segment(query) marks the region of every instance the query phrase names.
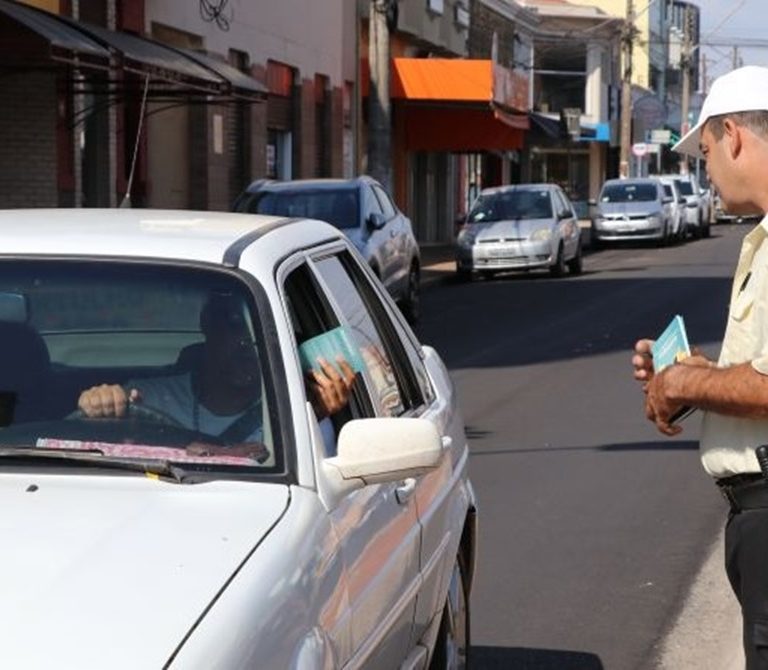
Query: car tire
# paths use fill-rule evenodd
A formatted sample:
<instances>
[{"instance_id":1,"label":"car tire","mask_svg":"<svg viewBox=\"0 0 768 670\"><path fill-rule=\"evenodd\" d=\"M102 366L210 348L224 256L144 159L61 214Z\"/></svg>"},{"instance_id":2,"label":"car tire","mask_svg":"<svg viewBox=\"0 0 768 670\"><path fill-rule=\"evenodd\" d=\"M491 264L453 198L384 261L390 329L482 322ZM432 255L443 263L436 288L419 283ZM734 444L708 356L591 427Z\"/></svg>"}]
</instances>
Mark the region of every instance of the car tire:
<instances>
[{"instance_id":1,"label":"car tire","mask_svg":"<svg viewBox=\"0 0 768 670\"><path fill-rule=\"evenodd\" d=\"M472 270L464 268L457 267L456 272L456 279L460 282L471 282L474 277Z\"/></svg>"},{"instance_id":2,"label":"car tire","mask_svg":"<svg viewBox=\"0 0 768 670\"><path fill-rule=\"evenodd\" d=\"M569 273L573 275L578 275L582 273L583 267L583 258L581 245L580 242L577 246L576 255L570 260L567 263Z\"/></svg>"},{"instance_id":3,"label":"car tire","mask_svg":"<svg viewBox=\"0 0 768 670\"><path fill-rule=\"evenodd\" d=\"M408 322L412 324L417 323L420 317L420 273L418 264L414 261L411 265L408 276L408 281L406 289L406 294L403 299L401 309Z\"/></svg>"},{"instance_id":4,"label":"car tire","mask_svg":"<svg viewBox=\"0 0 768 670\"><path fill-rule=\"evenodd\" d=\"M710 236L710 225L711 224L707 223L703 225L702 232L702 237L707 238L711 237Z\"/></svg>"},{"instance_id":5,"label":"car tire","mask_svg":"<svg viewBox=\"0 0 768 670\"><path fill-rule=\"evenodd\" d=\"M556 259L554 263L550 268L550 275L556 278L561 277L565 274L566 266L564 256L564 249L561 243L558 248Z\"/></svg>"},{"instance_id":6,"label":"car tire","mask_svg":"<svg viewBox=\"0 0 768 670\"><path fill-rule=\"evenodd\" d=\"M430 665L430 670L458 670L467 668L469 664L470 642L470 615L469 604L466 591L465 571L461 556L457 556L451 573L449 585L438 634Z\"/></svg>"}]
</instances>

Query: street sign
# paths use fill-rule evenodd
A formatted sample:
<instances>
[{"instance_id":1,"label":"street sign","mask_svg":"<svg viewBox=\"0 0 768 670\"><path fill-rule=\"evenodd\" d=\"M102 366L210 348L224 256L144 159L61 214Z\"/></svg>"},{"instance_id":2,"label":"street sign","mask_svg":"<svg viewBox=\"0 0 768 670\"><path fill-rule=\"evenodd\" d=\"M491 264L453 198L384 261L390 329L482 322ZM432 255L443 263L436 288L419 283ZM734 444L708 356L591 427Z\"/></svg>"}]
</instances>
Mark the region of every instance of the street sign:
<instances>
[{"instance_id":1,"label":"street sign","mask_svg":"<svg viewBox=\"0 0 768 670\"><path fill-rule=\"evenodd\" d=\"M671 140L671 130L665 129L652 129L649 134L649 142L657 144L669 144Z\"/></svg>"},{"instance_id":2,"label":"street sign","mask_svg":"<svg viewBox=\"0 0 768 670\"><path fill-rule=\"evenodd\" d=\"M644 156L648 151L647 143L639 142L632 145L632 152L634 156L640 157Z\"/></svg>"}]
</instances>

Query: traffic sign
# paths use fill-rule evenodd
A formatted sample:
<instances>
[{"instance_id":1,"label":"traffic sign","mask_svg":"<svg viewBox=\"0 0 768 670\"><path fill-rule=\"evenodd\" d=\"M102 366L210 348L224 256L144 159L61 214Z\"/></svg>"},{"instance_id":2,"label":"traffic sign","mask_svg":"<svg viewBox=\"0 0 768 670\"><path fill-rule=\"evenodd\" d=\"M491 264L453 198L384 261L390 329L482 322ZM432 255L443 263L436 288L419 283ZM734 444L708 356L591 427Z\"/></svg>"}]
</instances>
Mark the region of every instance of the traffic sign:
<instances>
[{"instance_id":1,"label":"traffic sign","mask_svg":"<svg viewBox=\"0 0 768 670\"><path fill-rule=\"evenodd\" d=\"M648 148L647 143L639 142L632 145L632 152L634 156L641 157L648 153Z\"/></svg>"},{"instance_id":2,"label":"traffic sign","mask_svg":"<svg viewBox=\"0 0 768 670\"><path fill-rule=\"evenodd\" d=\"M657 144L669 144L671 140L671 130L665 129L652 129L649 134L649 142Z\"/></svg>"}]
</instances>

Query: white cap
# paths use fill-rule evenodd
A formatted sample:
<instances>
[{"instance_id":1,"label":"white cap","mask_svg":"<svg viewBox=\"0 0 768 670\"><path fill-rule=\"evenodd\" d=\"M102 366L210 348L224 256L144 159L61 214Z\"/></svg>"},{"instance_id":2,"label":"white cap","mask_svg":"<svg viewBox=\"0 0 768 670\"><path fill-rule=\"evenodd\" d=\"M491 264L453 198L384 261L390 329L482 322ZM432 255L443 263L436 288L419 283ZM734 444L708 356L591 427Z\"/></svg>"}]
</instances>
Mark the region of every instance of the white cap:
<instances>
[{"instance_id":1,"label":"white cap","mask_svg":"<svg viewBox=\"0 0 768 670\"><path fill-rule=\"evenodd\" d=\"M710 117L731 113L763 110L768 111L768 68L756 66L744 66L721 76L715 80L703 104L697 124L671 148L678 152L696 157L703 158L699 146L700 136L703 125Z\"/></svg>"}]
</instances>

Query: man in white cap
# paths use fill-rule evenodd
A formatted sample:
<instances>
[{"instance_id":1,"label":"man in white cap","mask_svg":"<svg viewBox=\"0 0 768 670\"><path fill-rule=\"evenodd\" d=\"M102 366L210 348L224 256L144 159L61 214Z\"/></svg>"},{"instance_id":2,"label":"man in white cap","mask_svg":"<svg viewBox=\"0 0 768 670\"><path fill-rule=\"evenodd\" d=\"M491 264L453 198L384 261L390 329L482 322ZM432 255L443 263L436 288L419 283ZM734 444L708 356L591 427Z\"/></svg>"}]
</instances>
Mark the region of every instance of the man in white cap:
<instances>
[{"instance_id":1,"label":"man in white cap","mask_svg":"<svg viewBox=\"0 0 768 670\"><path fill-rule=\"evenodd\" d=\"M650 339L637 342L632 360L635 379L641 381L646 394L645 413L663 434L676 435L681 429L672 418L683 406L704 410L700 447L703 467L715 480L731 506L726 529L726 572L743 611L743 638L748 670L768 669L768 452L763 469L758 459L768 441L768 215L744 239L734 279L726 331L717 363L697 354L654 375ZM747 66L717 78L704 102L697 125L673 148L680 152L706 159L707 171L727 210L735 214L768 213L768 68Z\"/></svg>"}]
</instances>

